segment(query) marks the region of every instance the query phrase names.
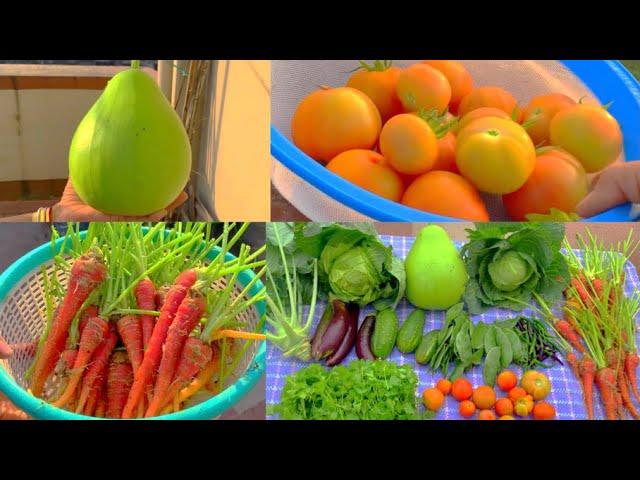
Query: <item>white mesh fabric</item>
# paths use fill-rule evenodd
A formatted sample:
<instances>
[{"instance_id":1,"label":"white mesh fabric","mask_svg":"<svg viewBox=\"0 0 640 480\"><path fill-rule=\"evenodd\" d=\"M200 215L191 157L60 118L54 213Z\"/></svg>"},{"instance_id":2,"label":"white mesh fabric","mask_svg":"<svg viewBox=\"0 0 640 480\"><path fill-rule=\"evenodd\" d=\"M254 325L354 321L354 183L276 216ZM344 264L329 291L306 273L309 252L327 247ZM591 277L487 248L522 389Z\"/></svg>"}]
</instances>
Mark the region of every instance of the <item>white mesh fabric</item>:
<instances>
[{"instance_id":1,"label":"white mesh fabric","mask_svg":"<svg viewBox=\"0 0 640 480\"><path fill-rule=\"evenodd\" d=\"M474 86L493 85L505 88L513 94L520 104L526 104L533 96L554 92L563 93L577 100L583 96L595 98L592 92L570 71L556 60L460 60L474 77ZM290 123L298 103L307 95L322 85L340 86L345 84L352 70L357 67L357 60L332 60L289 60L272 62L272 101L271 118L274 125L283 135L290 139ZM273 183L281 194L299 210L313 220L321 221L330 220L338 221L361 220L364 216L341 204L275 162ZM507 219L499 197L484 195L492 219ZM415 60L394 61L394 65L405 67L419 61Z\"/></svg>"}]
</instances>

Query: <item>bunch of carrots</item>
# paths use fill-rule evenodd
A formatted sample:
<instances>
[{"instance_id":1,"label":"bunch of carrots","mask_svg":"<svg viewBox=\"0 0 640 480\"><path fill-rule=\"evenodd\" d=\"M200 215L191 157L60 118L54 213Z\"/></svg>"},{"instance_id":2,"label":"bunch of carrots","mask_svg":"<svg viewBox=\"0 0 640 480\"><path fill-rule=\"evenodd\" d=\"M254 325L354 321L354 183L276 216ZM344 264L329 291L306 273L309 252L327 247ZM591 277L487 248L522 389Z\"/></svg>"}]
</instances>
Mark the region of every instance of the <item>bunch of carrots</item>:
<instances>
[{"instance_id":1,"label":"bunch of carrots","mask_svg":"<svg viewBox=\"0 0 640 480\"><path fill-rule=\"evenodd\" d=\"M613 251L608 250L587 231L587 240L580 236L576 237L583 253L581 261L565 240L573 280L565 293L564 322L570 335L568 339L574 350L566 355L575 375L581 380L588 419L594 419L593 396L594 384L599 391L606 417L610 420L627 418L628 414L635 419L640 419L640 413L633 400L640 403L636 372L638 365L638 357L636 341L636 317L640 309L640 293L635 292L629 297L625 296L624 289L625 280L624 265L638 247L638 242L632 242L632 230L624 242L620 242Z\"/></svg>"},{"instance_id":2,"label":"bunch of carrots","mask_svg":"<svg viewBox=\"0 0 640 480\"><path fill-rule=\"evenodd\" d=\"M220 391L252 342L264 340L261 321L255 332L245 332L241 314L266 297L264 289L249 297L249 293L264 273L263 247L253 251L245 244L240 245L238 256L229 262L224 255L239 241L250 224L224 224L222 234L212 237L212 223L179 223L169 230L164 223L155 224L145 232L139 223L91 223L85 235L80 235L78 224L70 224L59 251L53 247L60 234L53 228L52 247L55 253L53 273L49 275L45 269L41 270L45 295L46 325L37 347L34 361L27 374L31 393L50 402L55 406L90 416L114 418L152 417L181 410L195 394L204 390ZM258 269L257 275L240 290L237 281L240 272ZM211 262L207 258L217 246L219 253ZM65 288L58 279L66 276L68 280Z\"/></svg>"}]
</instances>

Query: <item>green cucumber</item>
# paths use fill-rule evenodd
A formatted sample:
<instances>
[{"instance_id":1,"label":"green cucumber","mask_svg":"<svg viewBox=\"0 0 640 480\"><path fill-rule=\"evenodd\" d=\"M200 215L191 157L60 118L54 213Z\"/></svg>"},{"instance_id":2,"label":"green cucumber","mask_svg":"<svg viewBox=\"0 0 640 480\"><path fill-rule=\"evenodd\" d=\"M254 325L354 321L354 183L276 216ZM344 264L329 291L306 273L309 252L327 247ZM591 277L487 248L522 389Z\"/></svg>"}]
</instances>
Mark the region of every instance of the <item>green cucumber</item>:
<instances>
[{"instance_id":1,"label":"green cucumber","mask_svg":"<svg viewBox=\"0 0 640 480\"><path fill-rule=\"evenodd\" d=\"M396 341L396 345L399 351L403 353L412 353L417 349L421 341L425 320L425 311L418 309L416 309L408 316L400 328Z\"/></svg>"},{"instance_id":2,"label":"green cucumber","mask_svg":"<svg viewBox=\"0 0 640 480\"><path fill-rule=\"evenodd\" d=\"M399 326L397 315L393 309L386 309L377 313L371 340L371 349L376 358L381 359L387 358L391 353L395 345Z\"/></svg>"}]
</instances>

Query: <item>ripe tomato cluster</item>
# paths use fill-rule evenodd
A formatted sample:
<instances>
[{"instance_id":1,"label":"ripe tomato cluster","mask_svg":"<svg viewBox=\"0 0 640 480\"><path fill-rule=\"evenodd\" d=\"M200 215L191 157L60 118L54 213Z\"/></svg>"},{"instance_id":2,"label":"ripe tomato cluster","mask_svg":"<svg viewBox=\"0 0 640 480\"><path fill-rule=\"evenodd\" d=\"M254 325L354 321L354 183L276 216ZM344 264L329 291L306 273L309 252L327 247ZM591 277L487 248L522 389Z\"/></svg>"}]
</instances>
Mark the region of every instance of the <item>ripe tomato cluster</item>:
<instances>
[{"instance_id":1,"label":"ripe tomato cluster","mask_svg":"<svg viewBox=\"0 0 640 480\"><path fill-rule=\"evenodd\" d=\"M496 86L474 86L473 78L461 63L451 60L428 60L402 68L393 66L390 61L360 62L360 68L350 76L345 86L333 88L325 87L310 94L299 103L292 120L292 137L296 146L339 176L381 197L427 212L474 221L489 221L489 215L481 193L500 195L511 220L526 220L529 214L550 215L553 209L570 214L588 191L587 173L598 172L617 159L622 149L622 133L617 122L607 109L592 102L576 101L559 92L532 97L523 107L509 91Z\"/></svg>"}]
</instances>

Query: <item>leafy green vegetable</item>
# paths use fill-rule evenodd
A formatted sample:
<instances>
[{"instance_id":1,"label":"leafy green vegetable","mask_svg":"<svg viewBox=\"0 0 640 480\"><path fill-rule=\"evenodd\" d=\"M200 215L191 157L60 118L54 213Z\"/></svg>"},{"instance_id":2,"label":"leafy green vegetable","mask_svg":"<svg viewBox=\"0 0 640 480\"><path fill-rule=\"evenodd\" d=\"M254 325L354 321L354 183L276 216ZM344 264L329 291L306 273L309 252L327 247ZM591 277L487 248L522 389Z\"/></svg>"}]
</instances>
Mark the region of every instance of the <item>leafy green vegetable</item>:
<instances>
[{"instance_id":1,"label":"leafy green vegetable","mask_svg":"<svg viewBox=\"0 0 640 480\"><path fill-rule=\"evenodd\" d=\"M376 309L395 308L405 292L405 272L403 262L393 255L391 247L387 247L381 243L372 223L299 223L294 226L295 247L300 251L300 261L305 265L309 258L318 259L320 280L323 290L331 293L344 302L356 302L362 306L372 303Z\"/></svg>"},{"instance_id":2,"label":"leafy green vegetable","mask_svg":"<svg viewBox=\"0 0 640 480\"><path fill-rule=\"evenodd\" d=\"M480 321L474 326L471 338L471 345L473 349L483 348L484 344L484 336L487 330L487 326L484 322Z\"/></svg>"},{"instance_id":3,"label":"leafy green vegetable","mask_svg":"<svg viewBox=\"0 0 640 480\"><path fill-rule=\"evenodd\" d=\"M496 327L495 330L495 336L496 342L500 350L500 361L502 368L507 368L511 362L513 358L513 352L510 341L506 334L502 328Z\"/></svg>"},{"instance_id":4,"label":"leafy green vegetable","mask_svg":"<svg viewBox=\"0 0 640 480\"><path fill-rule=\"evenodd\" d=\"M483 368L483 380L484 384L489 386L493 386L497 375L501 365L501 352L500 347L496 346L487 352Z\"/></svg>"},{"instance_id":5,"label":"leafy green vegetable","mask_svg":"<svg viewBox=\"0 0 640 480\"><path fill-rule=\"evenodd\" d=\"M493 325L488 325L484 334L484 339L483 343L485 352L488 352L497 345L495 335L495 331L496 327L492 324Z\"/></svg>"},{"instance_id":6,"label":"leafy green vegetable","mask_svg":"<svg viewBox=\"0 0 640 480\"><path fill-rule=\"evenodd\" d=\"M280 403L269 408L269 413L285 420L403 420L420 418L416 393L418 379L411 365L398 365L392 362L381 360L372 361L356 360L345 366L341 365L328 370L317 364L313 364L286 378Z\"/></svg>"},{"instance_id":7,"label":"leafy green vegetable","mask_svg":"<svg viewBox=\"0 0 640 480\"><path fill-rule=\"evenodd\" d=\"M569 272L565 258L560 251L561 243L564 236L564 225L560 223L477 223L475 230L468 230L469 242L462 247L461 254L470 277L465 290L464 299L470 314L478 314L490 307L500 307L515 310L522 310L524 306L531 301L534 292L550 303L560 300L564 289L569 281Z\"/></svg>"},{"instance_id":8,"label":"leafy green vegetable","mask_svg":"<svg viewBox=\"0 0 640 480\"><path fill-rule=\"evenodd\" d=\"M281 350L285 357L293 356L307 362L311 356L311 348L309 338L309 332L311 327L317 299L318 277L317 261L313 260L313 280L309 311L305 319L303 315L303 295L297 268L295 264L295 255L291 246L293 235L287 224L281 224L273 222L267 224L266 229L271 248L267 250L267 264L271 266L273 270L267 269L266 275L269 294L266 298L267 308L266 322L272 327L266 332L268 340ZM284 282L277 282L272 271L281 272Z\"/></svg>"}]
</instances>

